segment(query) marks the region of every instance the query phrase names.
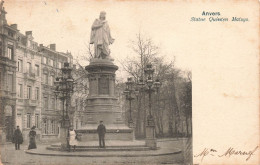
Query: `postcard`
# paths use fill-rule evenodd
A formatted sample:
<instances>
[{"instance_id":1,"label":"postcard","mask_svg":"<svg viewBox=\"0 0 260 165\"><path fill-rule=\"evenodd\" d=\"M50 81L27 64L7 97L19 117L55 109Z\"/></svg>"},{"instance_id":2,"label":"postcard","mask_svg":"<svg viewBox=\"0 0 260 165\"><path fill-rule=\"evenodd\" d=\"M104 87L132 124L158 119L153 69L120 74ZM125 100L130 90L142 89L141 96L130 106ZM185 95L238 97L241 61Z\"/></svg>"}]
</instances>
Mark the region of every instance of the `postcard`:
<instances>
[{"instance_id":1,"label":"postcard","mask_svg":"<svg viewBox=\"0 0 260 165\"><path fill-rule=\"evenodd\" d=\"M1 0L0 5L0 139L1 164L24 164L61 165L109 164L114 165L129 164L218 165L260 165L259 148L259 33L259 1L232 0L228 1L220 0L169 1L157 0L137 1L119 0L102 1L72 0Z\"/></svg>"}]
</instances>

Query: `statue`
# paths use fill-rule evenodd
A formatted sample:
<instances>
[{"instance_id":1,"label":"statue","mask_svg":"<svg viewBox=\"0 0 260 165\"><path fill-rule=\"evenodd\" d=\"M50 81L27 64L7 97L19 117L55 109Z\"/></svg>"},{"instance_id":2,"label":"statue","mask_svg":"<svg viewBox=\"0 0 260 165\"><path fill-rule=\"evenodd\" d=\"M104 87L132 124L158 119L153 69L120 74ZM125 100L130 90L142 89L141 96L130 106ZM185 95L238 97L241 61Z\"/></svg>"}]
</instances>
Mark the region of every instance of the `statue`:
<instances>
[{"instance_id":1,"label":"statue","mask_svg":"<svg viewBox=\"0 0 260 165\"><path fill-rule=\"evenodd\" d=\"M111 37L110 30L109 26L106 20L106 14L103 10L101 13L100 11L100 15L99 19L96 19L93 24L91 28L91 33L90 44L94 44L94 58L108 59L112 59L110 57L110 52L109 45L113 43L114 41L115 40Z\"/></svg>"},{"instance_id":2,"label":"statue","mask_svg":"<svg viewBox=\"0 0 260 165\"><path fill-rule=\"evenodd\" d=\"M2 11L3 10L3 6L4 2L3 0L0 2L0 10Z\"/></svg>"},{"instance_id":3,"label":"statue","mask_svg":"<svg viewBox=\"0 0 260 165\"><path fill-rule=\"evenodd\" d=\"M3 10L4 11L4 6L3 8L4 1L2 0L0 3L0 11L1 15ZM3 12L3 13L4 13L5 12Z\"/></svg>"}]
</instances>

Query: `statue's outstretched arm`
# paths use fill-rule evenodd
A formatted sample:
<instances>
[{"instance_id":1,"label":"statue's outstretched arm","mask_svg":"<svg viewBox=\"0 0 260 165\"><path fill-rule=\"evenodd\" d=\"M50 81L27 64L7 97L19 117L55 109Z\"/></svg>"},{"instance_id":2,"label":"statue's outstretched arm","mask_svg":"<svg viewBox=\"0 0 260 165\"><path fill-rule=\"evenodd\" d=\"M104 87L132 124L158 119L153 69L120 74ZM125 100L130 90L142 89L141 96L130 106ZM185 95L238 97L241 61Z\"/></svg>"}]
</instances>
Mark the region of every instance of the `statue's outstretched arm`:
<instances>
[{"instance_id":1,"label":"statue's outstretched arm","mask_svg":"<svg viewBox=\"0 0 260 165\"><path fill-rule=\"evenodd\" d=\"M97 29L103 26L103 23L99 23L98 19L97 21L96 19L92 26L92 28L91 26L92 30Z\"/></svg>"}]
</instances>

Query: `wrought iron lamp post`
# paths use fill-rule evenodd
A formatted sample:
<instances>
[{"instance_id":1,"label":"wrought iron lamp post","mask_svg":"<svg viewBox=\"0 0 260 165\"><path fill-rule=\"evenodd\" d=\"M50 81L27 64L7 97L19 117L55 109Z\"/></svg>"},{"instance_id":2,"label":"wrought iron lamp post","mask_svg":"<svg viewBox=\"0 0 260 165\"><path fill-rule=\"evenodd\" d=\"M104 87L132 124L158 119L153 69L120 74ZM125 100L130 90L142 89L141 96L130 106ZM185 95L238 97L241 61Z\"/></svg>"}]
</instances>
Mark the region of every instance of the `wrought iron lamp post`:
<instances>
[{"instance_id":1,"label":"wrought iron lamp post","mask_svg":"<svg viewBox=\"0 0 260 165\"><path fill-rule=\"evenodd\" d=\"M70 121L68 113L70 104L71 104L71 95L73 92L74 84L74 80L72 77L72 68L70 67L68 62L65 62L63 68L61 68L62 72L62 76L61 77L57 77L55 83L54 81L55 86L55 90L54 92L57 100L58 97L63 103L62 115L61 128L61 132L60 130L61 136L61 149L64 150L68 150L69 148L69 135ZM65 106L64 108L64 104L65 102Z\"/></svg>"},{"instance_id":2,"label":"wrought iron lamp post","mask_svg":"<svg viewBox=\"0 0 260 165\"><path fill-rule=\"evenodd\" d=\"M155 136L155 124L154 119L152 115L152 94L155 90L156 89L158 93L158 91L161 85L161 84L158 78L154 81L153 75L154 73L154 69L152 68L152 64L147 64L147 65L144 71L146 80L140 79L137 85L139 89L140 90L135 90L133 89L134 83L132 79L133 78L128 78L128 80L126 83L127 87L125 91L124 92L126 95L126 99L129 100L130 110L130 121L132 121L131 112L131 102L134 98L130 95L134 92L137 98L139 95L139 91L141 92L145 91L148 93L149 99L149 113L147 117L146 128L146 141L145 139L146 146L150 147L152 149L157 149L157 144ZM157 104L157 109L158 107L158 102Z\"/></svg>"},{"instance_id":3,"label":"wrought iron lamp post","mask_svg":"<svg viewBox=\"0 0 260 165\"><path fill-rule=\"evenodd\" d=\"M146 135L146 141L145 139L146 145L152 149L156 149L157 148L157 144L155 134L155 124L154 119L152 115L152 93L155 91L154 88L159 89L161 83L160 83L158 79L155 82L153 77L154 71L153 67L152 69L152 64L147 64L147 65L144 71L146 79L145 82L146 87L147 85L147 90L149 97L149 113L147 117Z\"/></svg>"},{"instance_id":4,"label":"wrought iron lamp post","mask_svg":"<svg viewBox=\"0 0 260 165\"><path fill-rule=\"evenodd\" d=\"M158 112L160 108L159 105L159 89L161 86L161 81L160 83L159 79L156 79L154 83L154 87L156 90L157 97L156 98L157 106Z\"/></svg>"},{"instance_id":5,"label":"wrought iron lamp post","mask_svg":"<svg viewBox=\"0 0 260 165\"><path fill-rule=\"evenodd\" d=\"M131 129L132 127L133 129L134 125L132 117L132 111L131 104L133 99L134 101L134 97L132 96L135 91L133 88L134 84L134 82L132 78L128 78L126 84L126 88L124 92L124 93L126 96L126 100L130 101L129 102L129 117L128 124Z\"/></svg>"}]
</instances>

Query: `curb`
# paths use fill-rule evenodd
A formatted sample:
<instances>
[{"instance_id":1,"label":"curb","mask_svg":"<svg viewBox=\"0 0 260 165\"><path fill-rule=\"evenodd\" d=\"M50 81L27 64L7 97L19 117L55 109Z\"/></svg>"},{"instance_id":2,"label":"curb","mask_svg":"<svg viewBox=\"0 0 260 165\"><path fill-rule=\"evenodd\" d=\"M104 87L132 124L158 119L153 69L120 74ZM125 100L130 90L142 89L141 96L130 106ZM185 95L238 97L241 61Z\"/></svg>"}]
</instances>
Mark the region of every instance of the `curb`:
<instances>
[{"instance_id":1,"label":"curb","mask_svg":"<svg viewBox=\"0 0 260 165\"><path fill-rule=\"evenodd\" d=\"M155 154L129 154L131 155L127 154L123 154L121 155L115 154L99 155L94 155L88 154L84 155L80 154L70 154L54 153L43 153L35 152L27 150L25 150L25 153L34 155L51 156L58 156L75 157L145 157L156 156L160 156L173 155L182 153L183 152L179 149L176 149L178 150L174 152L170 152Z\"/></svg>"}]
</instances>

